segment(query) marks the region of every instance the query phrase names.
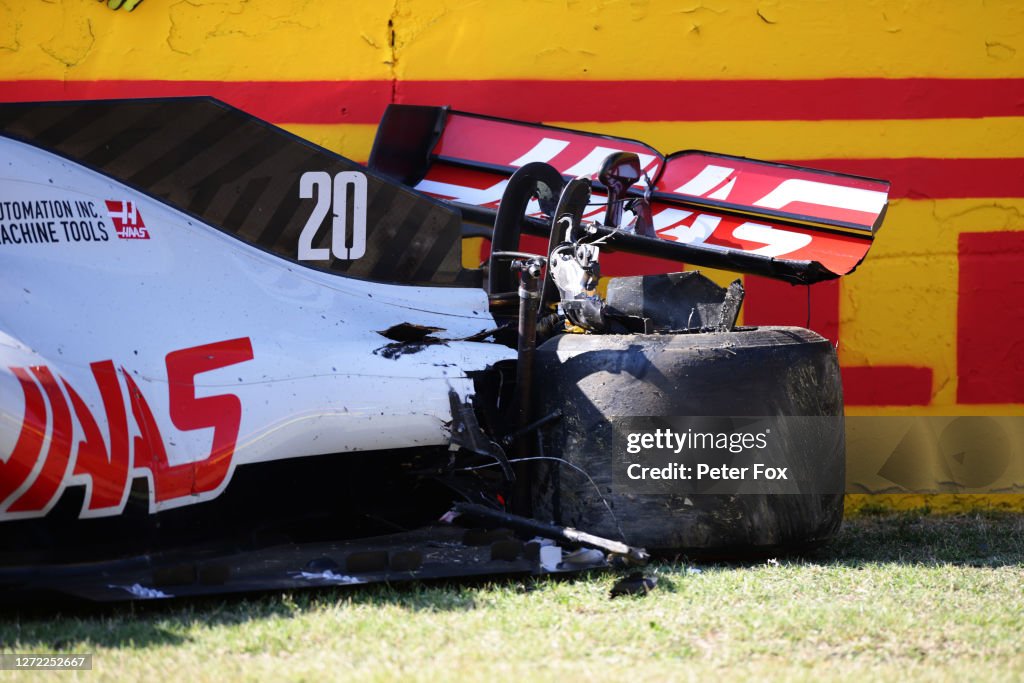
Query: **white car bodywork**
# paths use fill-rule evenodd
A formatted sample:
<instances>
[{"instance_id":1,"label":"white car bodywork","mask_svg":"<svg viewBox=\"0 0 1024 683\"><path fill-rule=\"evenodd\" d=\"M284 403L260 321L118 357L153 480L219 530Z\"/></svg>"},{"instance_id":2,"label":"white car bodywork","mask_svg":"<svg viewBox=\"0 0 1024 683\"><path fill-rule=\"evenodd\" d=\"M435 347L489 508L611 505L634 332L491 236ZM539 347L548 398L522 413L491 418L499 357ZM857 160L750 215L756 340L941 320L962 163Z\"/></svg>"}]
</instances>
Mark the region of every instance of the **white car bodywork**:
<instances>
[{"instance_id":1,"label":"white car bodywork","mask_svg":"<svg viewBox=\"0 0 1024 683\"><path fill-rule=\"evenodd\" d=\"M213 499L229 484L234 467L262 461L320 454L448 444L449 390L464 398L473 391L467 373L515 356L514 350L494 343L458 341L495 326L482 289L385 285L317 271L267 253L78 164L20 142L0 136L0 228L0 328L0 476L10 469L18 440L42 439L29 475L0 501L0 520L42 516L53 506L65 486L76 483L94 487L89 473L75 472L87 435L69 388L78 394L94 418L109 454L113 437L104 403L90 364L111 361L116 368L130 440L130 468L119 505L90 508L88 492L81 517L116 515L123 509L132 477L150 478L150 512ZM159 428L169 468L227 456L226 472L214 486L173 487L170 497L154 494L152 454L145 455L139 405L128 398L135 385ZM186 350L201 354L206 346L228 341L251 346L251 360L240 357L194 374L194 392L182 386L192 420L173 419L168 355ZM433 334L444 341L390 357L375 352L391 342L380 332L403 323L442 328ZM236 397L241 409L236 442L214 454L216 415L207 415L203 397ZM71 416L70 450L55 487L39 482L47 457L59 457L56 430L62 410ZM111 214L131 210L143 218L145 231L120 238ZM31 424L26 412L30 394L45 396L46 414ZM59 381L49 387L35 366L43 366ZM18 500L35 485L35 494L19 505Z\"/></svg>"}]
</instances>

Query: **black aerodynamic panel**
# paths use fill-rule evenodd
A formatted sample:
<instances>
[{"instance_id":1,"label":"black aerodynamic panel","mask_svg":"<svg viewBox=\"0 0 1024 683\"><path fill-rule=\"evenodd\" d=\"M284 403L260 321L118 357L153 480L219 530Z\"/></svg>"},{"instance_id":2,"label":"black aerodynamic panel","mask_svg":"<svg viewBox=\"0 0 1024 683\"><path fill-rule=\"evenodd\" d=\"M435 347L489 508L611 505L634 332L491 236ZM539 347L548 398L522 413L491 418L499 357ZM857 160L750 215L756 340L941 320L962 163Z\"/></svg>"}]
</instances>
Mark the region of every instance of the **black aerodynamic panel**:
<instances>
[{"instance_id":1,"label":"black aerodynamic panel","mask_svg":"<svg viewBox=\"0 0 1024 683\"><path fill-rule=\"evenodd\" d=\"M212 98L171 98L167 99L0 104L0 133L51 151L137 189L249 243L306 266L355 277L397 284L454 285L467 280L461 265L460 213L347 159Z\"/></svg>"}]
</instances>

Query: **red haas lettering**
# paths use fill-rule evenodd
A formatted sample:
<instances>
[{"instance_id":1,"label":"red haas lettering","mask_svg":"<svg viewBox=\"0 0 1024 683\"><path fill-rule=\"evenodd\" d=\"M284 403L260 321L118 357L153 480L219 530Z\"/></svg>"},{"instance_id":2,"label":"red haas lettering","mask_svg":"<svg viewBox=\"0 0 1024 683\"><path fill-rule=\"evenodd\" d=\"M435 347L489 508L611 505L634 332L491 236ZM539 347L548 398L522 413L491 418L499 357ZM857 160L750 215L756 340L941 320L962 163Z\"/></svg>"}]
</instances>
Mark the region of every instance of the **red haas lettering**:
<instances>
[{"instance_id":1,"label":"red haas lettering","mask_svg":"<svg viewBox=\"0 0 1024 683\"><path fill-rule=\"evenodd\" d=\"M143 395L127 372L122 371L129 388L133 413L142 435L136 439L135 459L136 467L148 467L153 474L155 502L159 503L214 490L222 483L229 469L237 440L241 417L241 403L236 395L224 395L196 398L194 377L199 374L253 359L253 352L249 338L240 338L173 352L166 356L170 404L170 417L177 428L186 431L212 427L214 431L211 450L205 459L176 466L169 464L157 423Z\"/></svg>"},{"instance_id":2,"label":"red haas lettering","mask_svg":"<svg viewBox=\"0 0 1024 683\"><path fill-rule=\"evenodd\" d=\"M89 476L91 483L84 505L88 511L111 510L115 512L121 508L128 490L128 475L130 463L127 416L114 364L108 360L90 366L100 392L108 424L109 438L109 449L93 416L84 402L67 382L63 382L85 436L79 447L74 470L74 474Z\"/></svg>"},{"instance_id":3,"label":"red haas lettering","mask_svg":"<svg viewBox=\"0 0 1024 683\"><path fill-rule=\"evenodd\" d=\"M182 431L213 428L211 451L199 460L171 466L153 410L128 372L107 360L90 365L102 402L108 433L104 434L90 408L68 381L43 366L10 369L19 382L25 397L25 415L12 453L6 462L0 459L0 518L45 515L68 485L87 484L80 517L91 517L121 513L127 498L132 471L148 470L152 480L151 509L172 501L199 502L223 485L230 471L241 422L242 406L239 397L229 394L198 398L195 394L196 375L254 359L250 339L238 338L171 352L166 356L169 390L169 418ZM119 374L127 385L128 403L138 434L130 450L128 413ZM82 440L74 444L74 420L81 426ZM52 437L44 450L48 428Z\"/></svg>"},{"instance_id":4,"label":"red haas lettering","mask_svg":"<svg viewBox=\"0 0 1024 683\"><path fill-rule=\"evenodd\" d=\"M150 239L150 236L135 202L130 200L106 200L107 210L114 224L118 237L122 239Z\"/></svg>"},{"instance_id":5,"label":"red haas lettering","mask_svg":"<svg viewBox=\"0 0 1024 683\"><path fill-rule=\"evenodd\" d=\"M38 459L46 435L48 420L46 406L42 393L26 368L10 368L21 385L25 400L25 413L18 438L11 454L6 462L0 460L0 509L18 488L28 479Z\"/></svg>"},{"instance_id":6,"label":"red haas lettering","mask_svg":"<svg viewBox=\"0 0 1024 683\"><path fill-rule=\"evenodd\" d=\"M8 512L32 512L48 508L51 502L55 500L65 481L71 453L71 442L73 435L73 426L70 411L66 402L53 375L47 367L32 367L32 372L41 383L52 410L54 424L48 453L36 477L29 487L9 505Z\"/></svg>"}]
</instances>

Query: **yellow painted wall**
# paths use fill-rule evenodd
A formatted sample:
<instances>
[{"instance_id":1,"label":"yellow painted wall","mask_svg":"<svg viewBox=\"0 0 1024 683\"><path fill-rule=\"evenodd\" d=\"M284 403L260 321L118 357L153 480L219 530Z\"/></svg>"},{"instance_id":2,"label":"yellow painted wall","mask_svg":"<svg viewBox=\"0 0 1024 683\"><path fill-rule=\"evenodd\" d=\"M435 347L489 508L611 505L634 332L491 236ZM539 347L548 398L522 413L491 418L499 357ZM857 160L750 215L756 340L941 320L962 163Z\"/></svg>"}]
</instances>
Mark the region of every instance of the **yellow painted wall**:
<instances>
[{"instance_id":1,"label":"yellow painted wall","mask_svg":"<svg viewBox=\"0 0 1024 683\"><path fill-rule=\"evenodd\" d=\"M236 80L376 78L392 75L404 79L575 78L610 79L651 78L824 78L840 76L1003 78L1024 76L1024 54L1020 45L1024 7L1012 0L974 2L878 1L847 3L786 0L688 0L680 3L661 0L530 0L515 3L472 0L405 0L337 3L302 0L146 0L133 12L112 12L92 0L57 0L37 3L6 0L0 4L0 50L17 59L4 59L3 78L146 78ZM389 33L396 33L392 50Z\"/></svg>"},{"instance_id":2,"label":"yellow painted wall","mask_svg":"<svg viewBox=\"0 0 1024 683\"><path fill-rule=\"evenodd\" d=\"M275 0L210 2L179 0L146 0L132 12L114 12L95 0L57 0L53 2L6 0L0 4L0 73L4 79L153 79L176 80L295 80L387 78L388 74L390 5L374 2L346 3Z\"/></svg>"}]
</instances>

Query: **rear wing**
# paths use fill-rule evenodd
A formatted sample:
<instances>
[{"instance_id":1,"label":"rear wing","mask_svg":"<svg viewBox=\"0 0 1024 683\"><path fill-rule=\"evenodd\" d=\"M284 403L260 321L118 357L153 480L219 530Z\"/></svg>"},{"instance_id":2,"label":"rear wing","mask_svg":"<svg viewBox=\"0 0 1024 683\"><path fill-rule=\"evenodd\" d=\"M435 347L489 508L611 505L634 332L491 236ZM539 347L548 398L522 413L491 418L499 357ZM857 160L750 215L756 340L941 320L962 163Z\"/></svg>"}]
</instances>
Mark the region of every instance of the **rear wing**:
<instances>
[{"instance_id":1,"label":"rear wing","mask_svg":"<svg viewBox=\"0 0 1024 683\"><path fill-rule=\"evenodd\" d=\"M621 229L606 243L611 248L808 284L849 274L862 262L883 219L890 185L886 181L699 151L678 152L666 157L643 142L453 111L440 107L390 105L379 127L369 163L371 169L460 208L468 220L491 226L510 175L529 162L544 162L555 168L566 180L581 176L592 178L593 202L583 219L599 221L605 212L606 190L595 177L606 157L613 152L632 152L638 156L644 176L627 194L649 197L653 230L643 234ZM535 200L528 207L525 228L546 234L545 212Z\"/></svg>"}]
</instances>

